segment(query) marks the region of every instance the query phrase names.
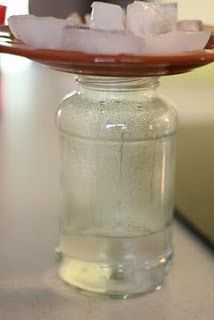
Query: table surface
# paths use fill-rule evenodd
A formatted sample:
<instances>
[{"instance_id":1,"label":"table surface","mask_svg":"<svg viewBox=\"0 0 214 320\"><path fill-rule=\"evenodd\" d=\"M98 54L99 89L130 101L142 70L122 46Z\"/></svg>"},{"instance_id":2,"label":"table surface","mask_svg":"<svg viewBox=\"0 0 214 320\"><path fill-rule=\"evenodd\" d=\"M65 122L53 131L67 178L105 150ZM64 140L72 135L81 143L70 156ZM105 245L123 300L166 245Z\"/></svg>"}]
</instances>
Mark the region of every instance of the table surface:
<instances>
[{"instance_id":1,"label":"table surface","mask_svg":"<svg viewBox=\"0 0 214 320\"><path fill-rule=\"evenodd\" d=\"M23 320L27 319L36 320L64 320L68 319L77 320L117 320L121 319L128 320L148 319L155 320L212 320L214 312L213 303L214 281L213 273L214 267L214 261L212 253L193 235L181 225L175 222L174 231L175 262L171 273L162 290L138 298L125 301L100 299L84 296L63 284L57 275L57 266L54 252L58 239L59 191L59 175L60 165L57 134L54 119L58 103L63 95L71 89L74 85L72 76L52 71L22 59L6 57L1 57L0 98L0 257L0 320Z\"/></svg>"}]
</instances>

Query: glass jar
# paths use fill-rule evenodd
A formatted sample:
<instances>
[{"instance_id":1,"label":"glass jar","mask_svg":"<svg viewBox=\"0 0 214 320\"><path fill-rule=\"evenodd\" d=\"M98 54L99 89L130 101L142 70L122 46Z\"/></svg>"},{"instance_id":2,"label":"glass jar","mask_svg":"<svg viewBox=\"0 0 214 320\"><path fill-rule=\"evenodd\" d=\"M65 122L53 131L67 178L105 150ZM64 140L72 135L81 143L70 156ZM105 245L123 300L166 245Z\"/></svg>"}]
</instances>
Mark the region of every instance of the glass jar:
<instances>
[{"instance_id":1,"label":"glass jar","mask_svg":"<svg viewBox=\"0 0 214 320\"><path fill-rule=\"evenodd\" d=\"M66 282L85 291L116 297L125 298L153 290L160 286L169 270L172 258L171 231L174 191L174 176L175 134L178 123L177 113L170 103L158 94L157 89L159 83L158 78L116 78L84 76L77 77L78 89L63 100L58 111L57 122L60 135L62 154L62 168L63 212L61 216L60 227L61 237L60 248L62 259L59 271L60 277Z\"/></svg>"}]
</instances>

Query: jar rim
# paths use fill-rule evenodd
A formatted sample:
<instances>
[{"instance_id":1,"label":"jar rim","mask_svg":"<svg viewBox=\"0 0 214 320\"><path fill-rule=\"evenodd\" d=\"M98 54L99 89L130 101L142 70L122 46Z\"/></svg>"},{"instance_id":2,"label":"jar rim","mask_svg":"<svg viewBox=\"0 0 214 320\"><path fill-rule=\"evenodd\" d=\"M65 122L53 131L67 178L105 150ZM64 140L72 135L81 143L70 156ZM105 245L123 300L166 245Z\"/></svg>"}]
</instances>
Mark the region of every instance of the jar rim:
<instances>
[{"instance_id":1,"label":"jar rim","mask_svg":"<svg viewBox=\"0 0 214 320\"><path fill-rule=\"evenodd\" d=\"M77 84L81 86L82 87L84 87L97 90L116 91L130 91L148 89L156 89L159 85L159 77L134 77L136 78L130 77L111 77L91 76L79 75L76 79Z\"/></svg>"}]
</instances>

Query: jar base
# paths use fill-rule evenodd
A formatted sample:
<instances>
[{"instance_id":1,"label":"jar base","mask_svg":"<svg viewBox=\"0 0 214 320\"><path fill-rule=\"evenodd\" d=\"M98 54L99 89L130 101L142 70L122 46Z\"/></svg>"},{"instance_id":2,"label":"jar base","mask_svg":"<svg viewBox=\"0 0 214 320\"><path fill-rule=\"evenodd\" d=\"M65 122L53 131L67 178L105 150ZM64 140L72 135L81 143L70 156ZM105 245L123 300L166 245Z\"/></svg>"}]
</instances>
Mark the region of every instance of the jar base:
<instances>
[{"instance_id":1,"label":"jar base","mask_svg":"<svg viewBox=\"0 0 214 320\"><path fill-rule=\"evenodd\" d=\"M91 262L80 260L65 256L62 257L61 265L59 269L59 276L64 282L82 291L87 294L118 299L126 299L135 297L153 291L160 288L164 280L170 269L172 261L172 253L164 257L160 256L157 260L144 263L123 263L116 263L114 264Z\"/></svg>"}]
</instances>

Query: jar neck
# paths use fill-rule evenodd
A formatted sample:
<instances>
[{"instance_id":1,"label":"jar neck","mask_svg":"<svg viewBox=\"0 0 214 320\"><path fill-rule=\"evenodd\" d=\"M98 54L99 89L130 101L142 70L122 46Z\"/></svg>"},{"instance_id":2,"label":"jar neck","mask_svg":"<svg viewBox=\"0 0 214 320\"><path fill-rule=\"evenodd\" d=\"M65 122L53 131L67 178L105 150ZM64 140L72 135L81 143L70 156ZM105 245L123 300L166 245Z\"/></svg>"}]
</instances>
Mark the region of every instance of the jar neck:
<instances>
[{"instance_id":1,"label":"jar neck","mask_svg":"<svg viewBox=\"0 0 214 320\"><path fill-rule=\"evenodd\" d=\"M109 77L87 76L81 76L76 77L76 81L78 85L78 92L82 93L83 92L91 91L110 92L120 93L141 92L155 91L159 85L159 77L138 77L134 78L130 77Z\"/></svg>"}]
</instances>

